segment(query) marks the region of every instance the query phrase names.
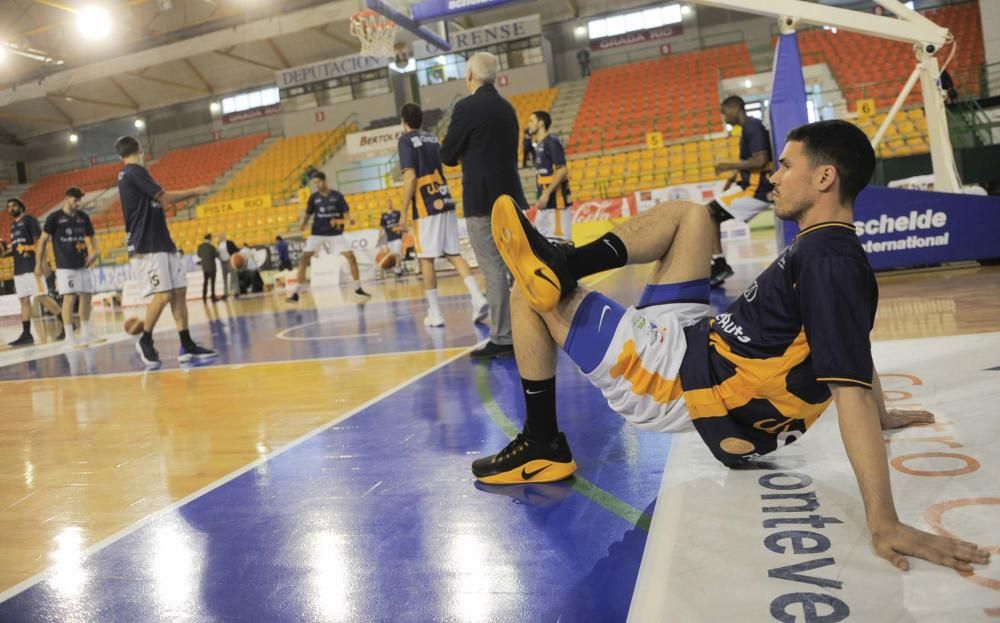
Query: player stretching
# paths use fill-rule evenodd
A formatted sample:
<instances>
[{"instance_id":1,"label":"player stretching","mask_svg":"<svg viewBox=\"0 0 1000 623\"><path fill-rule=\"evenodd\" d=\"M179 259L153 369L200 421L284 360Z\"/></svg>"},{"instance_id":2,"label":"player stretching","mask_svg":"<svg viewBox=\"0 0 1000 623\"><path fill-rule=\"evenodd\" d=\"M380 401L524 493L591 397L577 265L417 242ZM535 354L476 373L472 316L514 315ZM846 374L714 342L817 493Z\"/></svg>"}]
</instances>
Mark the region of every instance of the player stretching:
<instances>
[{"instance_id":1,"label":"player stretching","mask_svg":"<svg viewBox=\"0 0 1000 623\"><path fill-rule=\"evenodd\" d=\"M136 344L136 350L147 368L159 367L161 362L151 334L165 306L169 303L180 338L179 363L214 358L217 353L194 342L189 333L186 299L186 275L182 260L168 230L163 206L199 196L209 191L204 186L182 191L164 191L151 176L144 165L144 156L137 139L125 135L116 141L115 148L125 166L118 175L118 188L124 216L127 247L134 275L141 285L143 296L152 298L146 310L143 334Z\"/></svg>"},{"instance_id":2,"label":"player stretching","mask_svg":"<svg viewBox=\"0 0 1000 623\"><path fill-rule=\"evenodd\" d=\"M798 223L801 233L724 314L709 318L709 257L713 227L705 208L688 202L664 203L625 222L596 241L574 250L549 242L530 226L510 197L500 197L492 218L493 236L518 285L512 296L513 337L527 414L524 431L499 453L472 462L475 477L494 484L553 481L567 477L577 469L564 435L558 431L555 404L556 351L561 345L620 416L640 428L670 432L694 427L715 457L727 466L738 466L799 439L834 400L837 406L843 443L858 482L875 551L901 569L908 569L907 554L961 570L988 561L989 554L972 544L920 531L899 521L893 502L882 429L934 421L930 413L887 410L872 359L870 337L877 305L877 283L853 227L853 201L871 177L876 157L865 134L844 121L822 121L792 130L773 178L778 217ZM637 306L624 308L610 298L576 285L579 278L618 266L656 262Z\"/></svg>"}]
</instances>

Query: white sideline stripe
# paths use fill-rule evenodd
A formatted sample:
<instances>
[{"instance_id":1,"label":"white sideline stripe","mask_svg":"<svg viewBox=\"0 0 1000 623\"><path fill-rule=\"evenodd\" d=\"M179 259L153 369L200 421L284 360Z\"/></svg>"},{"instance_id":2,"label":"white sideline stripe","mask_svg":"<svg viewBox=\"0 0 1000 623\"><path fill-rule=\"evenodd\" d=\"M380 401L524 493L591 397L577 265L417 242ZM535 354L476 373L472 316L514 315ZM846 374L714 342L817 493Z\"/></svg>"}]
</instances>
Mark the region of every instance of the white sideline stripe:
<instances>
[{"instance_id":1,"label":"white sideline stripe","mask_svg":"<svg viewBox=\"0 0 1000 623\"><path fill-rule=\"evenodd\" d=\"M175 511L182 506L222 486L262 464L300 445L396 392L449 364L471 351L474 346L465 349L425 371L389 389L338 418L332 420L294 440L284 446L265 455L173 503L156 511L139 521L107 537L86 549L81 556L81 560L88 558L106 547L146 526L162 516ZM0 604L41 582L54 572L56 565L52 565L45 570L0 593ZM485 344L485 340L476 345Z\"/></svg>"}]
</instances>

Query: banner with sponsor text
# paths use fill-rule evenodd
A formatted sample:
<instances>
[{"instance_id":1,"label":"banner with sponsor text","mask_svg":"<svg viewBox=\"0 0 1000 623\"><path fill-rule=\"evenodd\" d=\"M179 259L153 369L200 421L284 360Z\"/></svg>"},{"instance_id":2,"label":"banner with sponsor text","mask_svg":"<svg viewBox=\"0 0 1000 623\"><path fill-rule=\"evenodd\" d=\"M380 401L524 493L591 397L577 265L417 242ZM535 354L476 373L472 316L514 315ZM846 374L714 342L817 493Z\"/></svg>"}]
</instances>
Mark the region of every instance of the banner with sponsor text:
<instances>
[{"instance_id":1,"label":"banner with sponsor text","mask_svg":"<svg viewBox=\"0 0 1000 623\"><path fill-rule=\"evenodd\" d=\"M215 216L249 210L259 208L269 208L273 206L272 196L268 194L264 194L222 202L214 202L202 204L197 206L196 211L199 218L210 216Z\"/></svg>"}]
</instances>

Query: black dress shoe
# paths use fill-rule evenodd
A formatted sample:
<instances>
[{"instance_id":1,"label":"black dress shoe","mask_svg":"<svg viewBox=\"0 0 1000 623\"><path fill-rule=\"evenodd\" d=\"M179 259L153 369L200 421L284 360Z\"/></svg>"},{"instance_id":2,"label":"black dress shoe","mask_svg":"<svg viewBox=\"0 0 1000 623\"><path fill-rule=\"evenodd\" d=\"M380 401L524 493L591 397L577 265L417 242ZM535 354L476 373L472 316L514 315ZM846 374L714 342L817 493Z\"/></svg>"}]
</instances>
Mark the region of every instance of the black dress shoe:
<instances>
[{"instance_id":1,"label":"black dress shoe","mask_svg":"<svg viewBox=\"0 0 1000 623\"><path fill-rule=\"evenodd\" d=\"M489 341L483 346L471 351L470 356L473 359L478 359L482 360L495 358L496 357L513 355L514 351L512 344L508 345L501 345Z\"/></svg>"}]
</instances>

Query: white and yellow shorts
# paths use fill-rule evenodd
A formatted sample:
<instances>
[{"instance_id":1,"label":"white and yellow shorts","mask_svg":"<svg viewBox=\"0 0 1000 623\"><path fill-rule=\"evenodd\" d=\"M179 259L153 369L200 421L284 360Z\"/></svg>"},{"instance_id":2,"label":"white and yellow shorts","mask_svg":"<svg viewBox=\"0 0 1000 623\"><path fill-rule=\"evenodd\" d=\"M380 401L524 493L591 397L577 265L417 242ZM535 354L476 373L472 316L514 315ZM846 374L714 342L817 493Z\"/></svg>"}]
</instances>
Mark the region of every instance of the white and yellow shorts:
<instances>
[{"instance_id":1,"label":"white and yellow shorts","mask_svg":"<svg viewBox=\"0 0 1000 623\"><path fill-rule=\"evenodd\" d=\"M141 285L143 298L158 293L168 292L182 288L186 288L187 284L186 274L181 256L174 252L155 252L157 253L139 254L132 256L131 265L135 280Z\"/></svg>"},{"instance_id":2,"label":"white and yellow shorts","mask_svg":"<svg viewBox=\"0 0 1000 623\"><path fill-rule=\"evenodd\" d=\"M16 295L19 299L36 296L45 293L47 289L42 278L37 276L32 272L30 273L25 273L14 276L14 282Z\"/></svg>"},{"instance_id":3,"label":"white and yellow shorts","mask_svg":"<svg viewBox=\"0 0 1000 623\"><path fill-rule=\"evenodd\" d=\"M611 408L631 424L641 429L662 432L674 432L690 429L692 425L683 396L679 376L687 345L683 329L709 316L708 279L693 282L647 286L638 307L625 308L600 293L592 292L581 303L574 316L564 348L595 387L601 391Z\"/></svg>"},{"instance_id":4,"label":"white and yellow shorts","mask_svg":"<svg viewBox=\"0 0 1000 623\"><path fill-rule=\"evenodd\" d=\"M534 225L537 230L548 239L572 242L572 210L569 206L565 208L547 209L539 209L536 213Z\"/></svg>"},{"instance_id":5,"label":"white and yellow shorts","mask_svg":"<svg viewBox=\"0 0 1000 623\"><path fill-rule=\"evenodd\" d=\"M56 273L56 288L60 295L87 294L92 294L94 290L92 274L90 268L70 269L57 268Z\"/></svg>"},{"instance_id":6,"label":"white and yellow shorts","mask_svg":"<svg viewBox=\"0 0 1000 623\"><path fill-rule=\"evenodd\" d=\"M414 221L414 235L417 257L431 259L447 256L456 256L460 254L457 216L454 210L422 217Z\"/></svg>"}]
</instances>

